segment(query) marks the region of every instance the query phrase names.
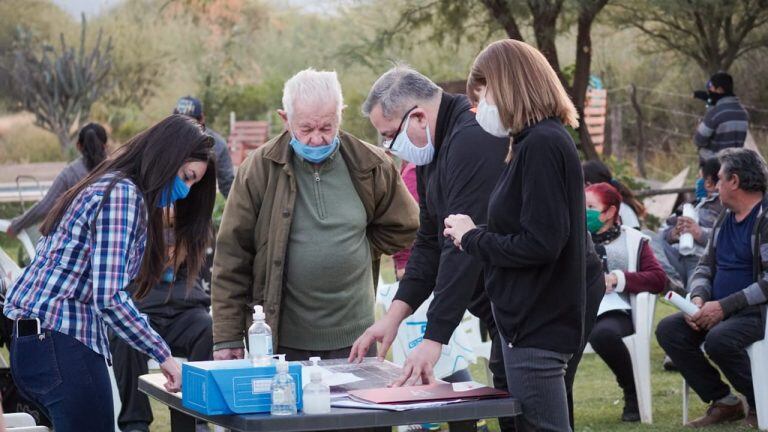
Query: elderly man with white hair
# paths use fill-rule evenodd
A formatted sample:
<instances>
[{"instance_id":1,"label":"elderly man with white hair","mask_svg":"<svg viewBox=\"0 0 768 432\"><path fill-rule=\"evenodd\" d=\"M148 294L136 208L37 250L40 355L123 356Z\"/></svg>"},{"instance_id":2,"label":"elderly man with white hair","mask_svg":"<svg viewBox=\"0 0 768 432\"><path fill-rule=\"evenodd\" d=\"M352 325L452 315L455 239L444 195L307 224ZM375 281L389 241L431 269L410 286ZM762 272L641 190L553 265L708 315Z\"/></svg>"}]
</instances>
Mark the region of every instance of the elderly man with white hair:
<instances>
[{"instance_id":1,"label":"elderly man with white hair","mask_svg":"<svg viewBox=\"0 0 768 432\"><path fill-rule=\"evenodd\" d=\"M374 321L374 285L377 278L380 254L391 254L413 243L418 225L418 208L401 179L396 167L384 151L360 140L340 129L343 102L341 88L335 72L307 70L298 73L284 84L283 109L278 111L286 130L256 151L240 166L228 198L217 240L212 285L214 359L243 358L244 336L250 324L253 305L262 305L273 334L273 345L277 353L286 354L287 360L303 360L315 355L326 359L347 357L354 342Z\"/></svg>"}]
</instances>

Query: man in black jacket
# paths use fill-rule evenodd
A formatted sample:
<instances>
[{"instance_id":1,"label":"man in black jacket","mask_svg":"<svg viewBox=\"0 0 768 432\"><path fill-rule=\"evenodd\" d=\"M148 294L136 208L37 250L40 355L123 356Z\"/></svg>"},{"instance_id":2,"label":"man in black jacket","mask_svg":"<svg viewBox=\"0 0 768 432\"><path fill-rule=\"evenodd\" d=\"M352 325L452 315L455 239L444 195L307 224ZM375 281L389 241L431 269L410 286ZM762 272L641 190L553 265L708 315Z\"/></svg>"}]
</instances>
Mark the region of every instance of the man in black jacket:
<instances>
[{"instance_id":1,"label":"man in black jacket","mask_svg":"<svg viewBox=\"0 0 768 432\"><path fill-rule=\"evenodd\" d=\"M420 199L420 228L396 296L387 314L363 334L355 343L350 359L362 358L375 341L383 343L379 355L384 356L396 335L400 323L415 310L434 292L434 298L427 313L428 321L423 342L411 353L404 366L404 375L396 384L411 384L433 380L432 368L439 358L443 344L447 344L466 309L485 322L492 339L492 351L489 363L495 387L505 389L507 385L499 337L484 287L481 262L461 252L443 234L443 221L447 215L464 212L484 224L490 194L502 172L509 142L507 138L497 138L483 131L477 123L466 96L446 94L428 78L409 68L395 67L377 79L362 109L385 140L384 146L397 156L417 164L417 183ZM589 241L587 249L587 271L588 300L584 332L589 335L604 288L600 261ZM570 361L566 380L570 391L581 353ZM501 428L505 431L515 430L511 419L500 419Z\"/></svg>"},{"instance_id":2,"label":"man in black jacket","mask_svg":"<svg viewBox=\"0 0 768 432\"><path fill-rule=\"evenodd\" d=\"M350 359L363 357L370 346L378 340L383 343L380 353L385 354L395 337L400 323L415 310L434 292L434 298L427 313L428 321L423 340L410 355L404 366L404 374L396 385L434 381L432 368L439 358L443 344L447 344L467 308L485 323L494 340L490 363L496 387L506 389L506 377L495 324L481 278L482 266L480 262L456 249L442 234L444 217L457 212L466 212L481 221L485 221L489 196L504 167L508 139L494 137L484 132L477 123L466 96L446 93L425 76L410 68L399 66L390 70L377 80L363 106L363 111L385 140L384 146L397 156L417 165L417 187L420 198L420 228L398 291L386 316L367 330L355 343Z\"/></svg>"}]
</instances>

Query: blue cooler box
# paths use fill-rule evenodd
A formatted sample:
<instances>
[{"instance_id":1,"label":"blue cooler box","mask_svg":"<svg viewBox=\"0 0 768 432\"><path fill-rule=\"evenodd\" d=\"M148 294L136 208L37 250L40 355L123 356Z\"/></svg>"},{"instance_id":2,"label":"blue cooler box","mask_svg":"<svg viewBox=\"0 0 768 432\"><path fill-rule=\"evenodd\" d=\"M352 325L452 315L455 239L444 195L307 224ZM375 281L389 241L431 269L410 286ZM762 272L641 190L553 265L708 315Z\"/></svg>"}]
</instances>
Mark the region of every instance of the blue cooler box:
<instances>
[{"instance_id":1,"label":"blue cooler box","mask_svg":"<svg viewBox=\"0 0 768 432\"><path fill-rule=\"evenodd\" d=\"M183 406L206 415L269 413L271 408L271 383L276 371L276 366L253 367L249 359L238 360L190 362L182 364L182 398ZM298 362L289 362L289 374L293 379L296 386L297 409L302 410L302 365Z\"/></svg>"}]
</instances>

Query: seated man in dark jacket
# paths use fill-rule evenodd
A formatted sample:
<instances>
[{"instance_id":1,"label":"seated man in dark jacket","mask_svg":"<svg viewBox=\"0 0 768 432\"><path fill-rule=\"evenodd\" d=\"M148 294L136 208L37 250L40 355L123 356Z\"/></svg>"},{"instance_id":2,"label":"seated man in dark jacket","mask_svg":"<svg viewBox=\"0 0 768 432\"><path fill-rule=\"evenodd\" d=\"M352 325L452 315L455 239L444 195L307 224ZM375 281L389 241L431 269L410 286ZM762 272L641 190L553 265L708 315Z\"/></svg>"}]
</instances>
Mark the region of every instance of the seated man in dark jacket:
<instances>
[{"instance_id":1,"label":"seated man in dark jacket","mask_svg":"<svg viewBox=\"0 0 768 432\"><path fill-rule=\"evenodd\" d=\"M768 199L765 195L768 184L765 165L756 153L743 149L726 149L719 156L721 164L718 186L721 200L726 209L715 225L706 250L691 280L691 300L701 309L692 316L676 313L659 322L656 333L658 342L702 400L711 404L705 415L689 423L693 427L701 427L745 418L746 425L756 427L755 400L749 359L745 348L764 337L765 304L768 300L768 210ZM737 391L746 396L750 411L745 413L741 399L734 394L700 349L702 343L707 354Z\"/></svg>"}]
</instances>

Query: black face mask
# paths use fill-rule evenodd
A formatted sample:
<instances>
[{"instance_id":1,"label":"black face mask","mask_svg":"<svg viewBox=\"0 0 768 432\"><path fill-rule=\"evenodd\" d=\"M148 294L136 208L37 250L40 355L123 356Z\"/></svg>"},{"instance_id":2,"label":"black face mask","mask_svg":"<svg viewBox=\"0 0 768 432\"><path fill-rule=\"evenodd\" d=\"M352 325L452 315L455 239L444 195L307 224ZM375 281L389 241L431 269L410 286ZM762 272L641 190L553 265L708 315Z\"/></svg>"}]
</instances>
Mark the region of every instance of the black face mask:
<instances>
[{"instance_id":1,"label":"black face mask","mask_svg":"<svg viewBox=\"0 0 768 432\"><path fill-rule=\"evenodd\" d=\"M708 99L707 101L709 105L713 106L722 98L726 96L726 94L713 92L708 90L707 95L708 93Z\"/></svg>"}]
</instances>

